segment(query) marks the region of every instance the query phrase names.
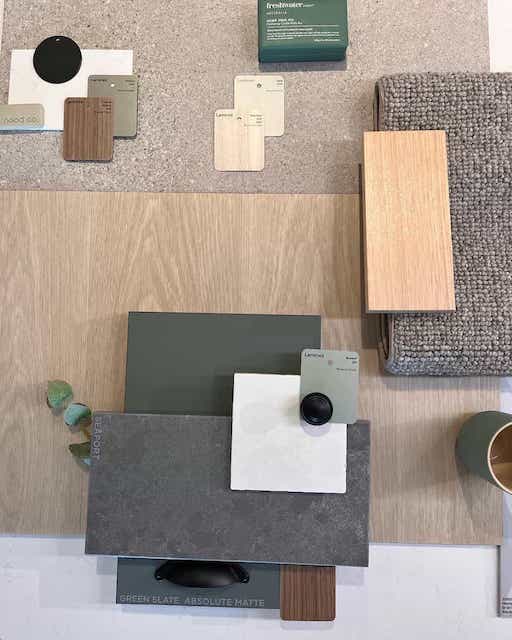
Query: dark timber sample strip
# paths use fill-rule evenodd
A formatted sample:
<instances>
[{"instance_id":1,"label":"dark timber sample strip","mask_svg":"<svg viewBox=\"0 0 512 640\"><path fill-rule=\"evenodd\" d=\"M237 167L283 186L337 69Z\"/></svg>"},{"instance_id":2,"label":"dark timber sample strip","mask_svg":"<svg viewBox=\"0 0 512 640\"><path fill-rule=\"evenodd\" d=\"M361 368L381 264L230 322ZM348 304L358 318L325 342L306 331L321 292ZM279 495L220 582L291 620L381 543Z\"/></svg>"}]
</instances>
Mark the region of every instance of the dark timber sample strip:
<instances>
[{"instance_id":1,"label":"dark timber sample strip","mask_svg":"<svg viewBox=\"0 0 512 640\"><path fill-rule=\"evenodd\" d=\"M65 100L64 119L63 150L63 158L68 161L111 161L113 157L113 99L106 97L93 98L69 98Z\"/></svg>"},{"instance_id":2,"label":"dark timber sample strip","mask_svg":"<svg viewBox=\"0 0 512 640\"><path fill-rule=\"evenodd\" d=\"M281 588L280 605L281 619L291 621L333 621L336 616L336 570L334 566L318 567L295 565L283 565L281 569Z\"/></svg>"}]
</instances>

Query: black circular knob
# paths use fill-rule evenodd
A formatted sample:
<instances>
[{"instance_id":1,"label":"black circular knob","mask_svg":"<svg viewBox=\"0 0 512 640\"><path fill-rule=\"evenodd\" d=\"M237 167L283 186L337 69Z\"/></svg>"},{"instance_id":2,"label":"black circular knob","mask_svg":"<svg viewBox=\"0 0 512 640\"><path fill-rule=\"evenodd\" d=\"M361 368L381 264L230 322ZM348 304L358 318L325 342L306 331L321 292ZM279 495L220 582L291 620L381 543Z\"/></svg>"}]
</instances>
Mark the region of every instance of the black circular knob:
<instances>
[{"instance_id":1,"label":"black circular knob","mask_svg":"<svg viewBox=\"0 0 512 640\"><path fill-rule=\"evenodd\" d=\"M333 407L329 398L325 395L318 392L308 394L304 397L301 403L301 414L304 420L309 424L315 426L320 426L326 424L331 419L333 412Z\"/></svg>"},{"instance_id":2,"label":"black circular knob","mask_svg":"<svg viewBox=\"0 0 512 640\"><path fill-rule=\"evenodd\" d=\"M39 77L46 82L54 84L59 84L67 82L77 75L81 67L82 61L82 56L80 48L72 39L64 36L52 36L40 43L34 52L33 61L34 68Z\"/></svg>"}]
</instances>

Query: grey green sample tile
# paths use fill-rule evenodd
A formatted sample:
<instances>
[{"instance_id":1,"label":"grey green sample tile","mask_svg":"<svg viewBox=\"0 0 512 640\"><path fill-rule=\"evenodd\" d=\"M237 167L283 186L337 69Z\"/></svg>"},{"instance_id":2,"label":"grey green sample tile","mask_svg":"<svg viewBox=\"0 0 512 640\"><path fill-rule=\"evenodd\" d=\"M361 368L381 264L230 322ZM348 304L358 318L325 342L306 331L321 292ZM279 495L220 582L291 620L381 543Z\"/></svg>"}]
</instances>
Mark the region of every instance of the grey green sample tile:
<instances>
[{"instance_id":1,"label":"grey green sample tile","mask_svg":"<svg viewBox=\"0 0 512 640\"><path fill-rule=\"evenodd\" d=\"M160 313L131 312L129 316L125 400L125 411L143 413L169 413L183 415L232 415L233 376L235 372L255 373L300 374L301 350L307 347L319 349L321 340L321 317L315 316Z\"/></svg>"},{"instance_id":2,"label":"grey green sample tile","mask_svg":"<svg viewBox=\"0 0 512 640\"><path fill-rule=\"evenodd\" d=\"M120 414L97 413L94 418L86 541L86 554L295 564L368 566L369 463L370 436L368 423L359 422L348 429L347 473L347 494L307 494L264 492L234 492L229 489L231 420L225 417Z\"/></svg>"},{"instance_id":3,"label":"grey green sample tile","mask_svg":"<svg viewBox=\"0 0 512 640\"><path fill-rule=\"evenodd\" d=\"M273 564L242 564L243 569L249 574L249 580L246 584L236 583L225 587L205 588L194 588L177 585L165 580L157 581L154 576L155 571L166 561L161 559L118 558L117 574L116 601L119 604L192 606L206 606L236 608L280 609L280 566Z\"/></svg>"}]
</instances>

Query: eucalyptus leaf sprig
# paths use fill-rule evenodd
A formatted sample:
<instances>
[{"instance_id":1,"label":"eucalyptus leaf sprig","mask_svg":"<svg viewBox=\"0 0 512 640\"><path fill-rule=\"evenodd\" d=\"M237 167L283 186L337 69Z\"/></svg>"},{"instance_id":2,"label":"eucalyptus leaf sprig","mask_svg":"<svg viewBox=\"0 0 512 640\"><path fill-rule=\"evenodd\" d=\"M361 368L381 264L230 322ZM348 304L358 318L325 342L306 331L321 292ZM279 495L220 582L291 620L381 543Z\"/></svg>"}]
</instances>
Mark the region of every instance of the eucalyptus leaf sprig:
<instances>
[{"instance_id":1,"label":"eucalyptus leaf sprig","mask_svg":"<svg viewBox=\"0 0 512 640\"><path fill-rule=\"evenodd\" d=\"M73 391L70 384L61 380L50 380L47 386L47 405L55 415L63 415L64 422L72 433L77 433L81 432L86 438L86 442L69 444L69 450L73 456L85 465L90 466L91 461L90 456L91 427L92 419L92 413L90 409L86 404L79 402L72 402L73 398Z\"/></svg>"}]
</instances>

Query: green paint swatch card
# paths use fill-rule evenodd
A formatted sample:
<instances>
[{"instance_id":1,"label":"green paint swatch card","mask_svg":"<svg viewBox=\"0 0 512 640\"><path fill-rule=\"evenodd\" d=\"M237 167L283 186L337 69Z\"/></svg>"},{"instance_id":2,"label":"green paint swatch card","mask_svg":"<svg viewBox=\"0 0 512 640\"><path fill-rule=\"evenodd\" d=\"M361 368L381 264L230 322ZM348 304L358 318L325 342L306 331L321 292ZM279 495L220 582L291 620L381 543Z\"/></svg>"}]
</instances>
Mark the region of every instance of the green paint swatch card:
<instances>
[{"instance_id":1,"label":"green paint swatch card","mask_svg":"<svg viewBox=\"0 0 512 640\"><path fill-rule=\"evenodd\" d=\"M95 75L88 78L88 97L112 97L114 105L114 137L125 137L132 138L137 135L138 93L138 77L135 75Z\"/></svg>"}]
</instances>

